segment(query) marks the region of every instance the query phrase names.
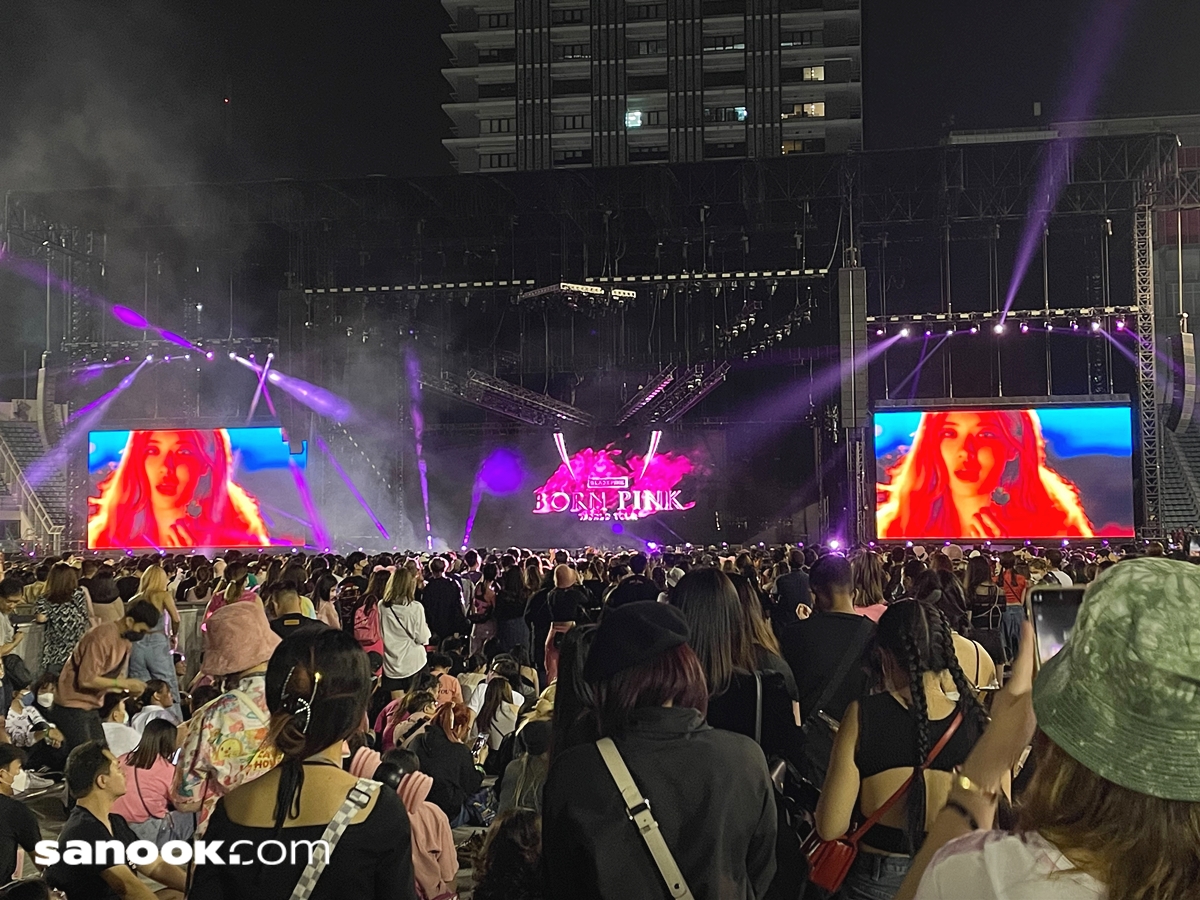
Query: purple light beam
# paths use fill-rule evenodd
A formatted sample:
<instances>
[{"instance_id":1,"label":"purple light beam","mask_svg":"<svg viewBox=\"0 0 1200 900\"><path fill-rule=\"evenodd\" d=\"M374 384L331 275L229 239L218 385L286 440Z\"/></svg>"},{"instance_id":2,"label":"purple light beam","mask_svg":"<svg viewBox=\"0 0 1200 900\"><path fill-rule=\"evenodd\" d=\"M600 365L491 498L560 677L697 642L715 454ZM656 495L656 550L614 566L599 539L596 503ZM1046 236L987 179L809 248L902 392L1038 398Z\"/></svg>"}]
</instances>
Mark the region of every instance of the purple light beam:
<instances>
[{"instance_id":1,"label":"purple light beam","mask_svg":"<svg viewBox=\"0 0 1200 900\"><path fill-rule=\"evenodd\" d=\"M433 547L433 540L430 516L429 493L426 461L423 455L423 416L420 409L421 395L419 361L413 349L407 351L406 366L410 392L410 415L414 431L415 445L424 511L424 517L427 539L427 549L431 551Z\"/></svg>"},{"instance_id":2,"label":"purple light beam","mask_svg":"<svg viewBox=\"0 0 1200 900\"><path fill-rule=\"evenodd\" d=\"M318 435L314 434L313 439L317 445L323 452L348 489L371 519L377 530L385 540L390 540L390 534L357 488L348 474L340 464L324 440Z\"/></svg>"},{"instance_id":3,"label":"purple light beam","mask_svg":"<svg viewBox=\"0 0 1200 900\"><path fill-rule=\"evenodd\" d=\"M1046 144L1047 153L1031 200L1029 213L1017 252L1013 273L1001 312L1002 323L1011 309L1017 293L1041 244L1049 218L1062 194L1081 134L1080 121L1089 116L1103 82L1105 73L1119 40L1126 32L1126 21L1134 4L1133 0L1107 0L1098 10L1079 45L1069 72L1072 79L1060 117L1059 133L1063 140Z\"/></svg>"},{"instance_id":4,"label":"purple light beam","mask_svg":"<svg viewBox=\"0 0 1200 900\"><path fill-rule=\"evenodd\" d=\"M289 467L305 512L312 524L316 544L321 548L322 552L327 552L331 549L330 538L313 500L309 486L303 472L295 461L289 458Z\"/></svg>"}]
</instances>

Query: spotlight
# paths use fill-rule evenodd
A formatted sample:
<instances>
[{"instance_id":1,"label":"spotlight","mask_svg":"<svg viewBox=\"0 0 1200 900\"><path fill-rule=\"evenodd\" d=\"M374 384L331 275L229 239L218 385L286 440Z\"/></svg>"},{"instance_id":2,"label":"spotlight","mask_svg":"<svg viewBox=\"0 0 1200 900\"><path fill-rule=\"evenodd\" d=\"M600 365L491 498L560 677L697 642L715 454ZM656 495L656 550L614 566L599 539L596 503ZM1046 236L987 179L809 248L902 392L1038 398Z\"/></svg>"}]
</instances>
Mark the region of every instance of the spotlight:
<instances>
[{"instance_id":1,"label":"spotlight","mask_svg":"<svg viewBox=\"0 0 1200 900\"><path fill-rule=\"evenodd\" d=\"M1029 327L1028 323L1023 322L1020 326L1020 331L1023 333L1029 333Z\"/></svg>"},{"instance_id":2,"label":"spotlight","mask_svg":"<svg viewBox=\"0 0 1200 900\"><path fill-rule=\"evenodd\" d=\"M881 328L877 328L875 334L876 332L876 336L882 336L885 334L885 330Z\"/></svg>"},{"instance_id":3,"label":"spotlight","mask_svg":"<svg viewBox=\"0 0 1200 900\"><path fill-rule=\"evenodd\" d=\"M191 358L190 354L185 354L184 358L186 361L190 361L192 359Z\"/></svg>"},{"instance_id":4,"label":"spotlight","mask_svg":"<svg viewBox=\"0 0 1200 900\"><path fill-rule=\"evenodd\" d=\"M951 325L951 326L947 328L946 333L948 335L952 335L956 333L955 327Z\"/></svg>"},{"instance_id":5,"label":"spotlight","mask_svg":"<svg viewBox=\"0 0 1200 900\"><path fill-rule=\"evenodd\" d=\"M1093 320L1091 323L1091 331L1095 332L1099 331L1101 327L1101 324L1099 320Z\"/></svg>"},{"instance_id":6,"label":"spotlight","mask_svg":"<svg viewBox=\"0 0 1200 900\"><path fill-rule=\"evenodd\" d=\"M127 355L124 359L125 362L130 362L131 360L132 359L128 356Z\"/></svg>"},{"instance_id":7,"label":"spotlight","mask_svg":"<svg viewBox=\"0 0 1200 900\"><path fill-rule=\"evenodd\" d=\"M228 355L229 359L233 360L237 360L237 355L235 351L230 351Z\"/></svg>"},{"instance_id":8,"label":"spotlight","mask_svg":"<svg viewBox=\"0 0 1200 900\"><path fill-rule=\"evenodd\" d=\"M1077 321L1073 319L1070 323L1070 326L1073 331L1079 331L1079 325Z\"/></svg>"},{"instance_id":9,"label":"spotlight","mask_svg":"<svg viewBox=\"0 0 1200 900\"><path fill-rule=\"evenodd\" d=\"M145 357L146 362L152 362L154 358L153 354L149 354Z\"/></svg>"},{"instance_id":10,"label":"spotlight","mask_svg":"<svg viewBox=\"0 0 1200 900\"><path fill-rule=\"evenodd\" d=\"M1045 328L1047 332L1052 331L1054 327L1052 322L1047 321Z\"/></svg>"},{"instance_id":11,"label":"spotlight","mask_svg":"<svg viewBox=\"0 0 1200 900\"><path fill-rule=\"evenodd\" d=\"M1125 330L1125 319L1118 319L1116 322L1116 326L1117 330Z\"/></svg>"},{"instance_id":12,"label":"spotlight","mask_svg":"<svg viewBox=\"0 0 1200 900\"><path fill-rule=\"evenodd\" d=\"M164 362L169 363L172 359L172 357L168 355L164 357Z\"/></svg>"},{"instance_id":13,"label":"spotlight","mask_svg":"<svg viewBox=\"0 0 1200 900\"><path fill-rule=\"evenodd\" d=\"M829 542L830 549L837 551L840 547L840 543L838 539L831 539Z\"/></svg>"},{"instance_id":14,"label":"spotlight","mask_svg":"<svg viewBox=\"0 0 1200 900\"><path fill-rule=\"evenodd\" d=\"M215 355L213 351L209 351L205 354L206 358L206 359L211 360L210 361L214 359Z\"/></svg>"},{"instance_id":15,"label":"spotlight","mask_svg":"<svg viewBox=\"0 0 1200 900\"><path fill-rule=\"evenodd\" d=\"M269 352L267 356L267 360L269 361L274 359L274 354L273 352Z\"/></svg>"},{"instance_id":16,"label":"spotlight","mask_svg":"<svg viewBox=\"0 0 1200 900\"><path fill-rule=\"evenodd\" d=\"M969 333L974 334L978 333L979 329L977 325L972 324L969 329Z\"/></svg>"},{"instance_id":17,"label":"spotlight","mask_svg":"<svg viewBox=\"0 0 1200 900\"><path fill-rule=\"evenodd\" d=\"M930 337L932 334L932 330L930 329L926 329L924 333L926 337Z\"/></svg>"},{"instance_id":18,"label":"spotlight","mask_svg":"<svg viewBox=\"0 0 1200 900\"><path fill-rule=\"evenodd\" d=\"M1005 329L1003 323L997 322L993 327L993 332L996 334L1002 334Z\"/></svg>"},{"instance_id":19,"label":"spotlight","mask_svg":"<svg viewBox=\"0 0 1200 900\"><path fill-rule=\"evenodd\" d=\"M910 330L907 326L900 329L899 335L902 337L908 337L910 334Z\"/></svg>"}]
</instances>

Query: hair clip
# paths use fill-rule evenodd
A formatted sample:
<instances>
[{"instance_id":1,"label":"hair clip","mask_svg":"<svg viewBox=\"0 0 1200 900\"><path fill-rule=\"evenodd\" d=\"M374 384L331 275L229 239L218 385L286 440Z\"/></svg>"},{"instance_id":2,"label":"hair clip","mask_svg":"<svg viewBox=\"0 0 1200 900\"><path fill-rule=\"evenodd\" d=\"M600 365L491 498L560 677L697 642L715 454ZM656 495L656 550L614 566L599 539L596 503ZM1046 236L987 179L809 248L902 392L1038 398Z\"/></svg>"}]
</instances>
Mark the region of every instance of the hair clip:
<instances>
[{"instance_id":1,"label":"hair clip","mask_svg":"<svg viewBox=\"0 0 1200 900\"><path fill-rule=\"evenodd\" d=\"M303 715L303 722L300 726L301 733L306 733L311 721L312 706L315 702L316 695L322 676L321 672L313 672L313 688L309 699L295 698L296 709L291 714L298 718ZM288 685L297 666L293 665L285 679L281 692L280 705L284 705Z\"/></svg>"}]
</instances>

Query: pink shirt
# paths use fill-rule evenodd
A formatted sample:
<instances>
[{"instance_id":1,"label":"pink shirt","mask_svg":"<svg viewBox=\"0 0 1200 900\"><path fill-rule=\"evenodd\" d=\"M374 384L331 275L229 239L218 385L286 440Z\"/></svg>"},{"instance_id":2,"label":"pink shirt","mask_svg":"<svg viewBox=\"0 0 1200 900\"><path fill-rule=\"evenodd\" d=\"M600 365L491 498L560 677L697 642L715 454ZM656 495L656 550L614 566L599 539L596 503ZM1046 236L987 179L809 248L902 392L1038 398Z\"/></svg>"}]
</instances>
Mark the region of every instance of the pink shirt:
<instances>
[{"instance_id":1,"label":"pink shirt","mask_svg":"<svg viewBox=\"0 0 1200 900\"><path fill-rule=\"evenodd\" d=\"M171 784L175 773L175 767L167 760L159 757L150 769L138 769L128 764L129 756L120 758L120 765L126 780L126 793L114 802L112 812L117 813L131 823L140 823L150 819L161 819L167 815Z\"/></svg>"}]
</instances>

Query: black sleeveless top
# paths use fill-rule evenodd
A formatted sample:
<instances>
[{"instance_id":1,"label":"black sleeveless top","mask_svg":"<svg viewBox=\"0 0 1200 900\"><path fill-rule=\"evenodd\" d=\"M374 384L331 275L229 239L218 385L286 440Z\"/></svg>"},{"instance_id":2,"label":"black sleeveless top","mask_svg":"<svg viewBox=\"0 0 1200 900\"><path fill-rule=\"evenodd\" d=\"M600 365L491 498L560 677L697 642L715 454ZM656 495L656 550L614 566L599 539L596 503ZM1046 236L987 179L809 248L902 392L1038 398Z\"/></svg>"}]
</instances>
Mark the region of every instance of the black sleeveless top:
<instances>
[{"instance_id":1,"label":"black sleeveless top","mask_svg":"<svg viewBox=\"0 0 1200 900\"><path fill-rule=\"evenodd\" d=\"M918 767L923 761L918 749L918 735L912 712L891 694L886 692L863 698L859 708L859 739L855 759L862 780L891 769ZM967 716L929 768L948 773L964 762L980 734ZM884 852L907 854L914 853L902 829L876 824L863 837L862 842ZM929 722L930 749L938 742L948 729L958 711L965 711L961 700L954 712L942 719Z\"/></svg>"}]
</instances>

